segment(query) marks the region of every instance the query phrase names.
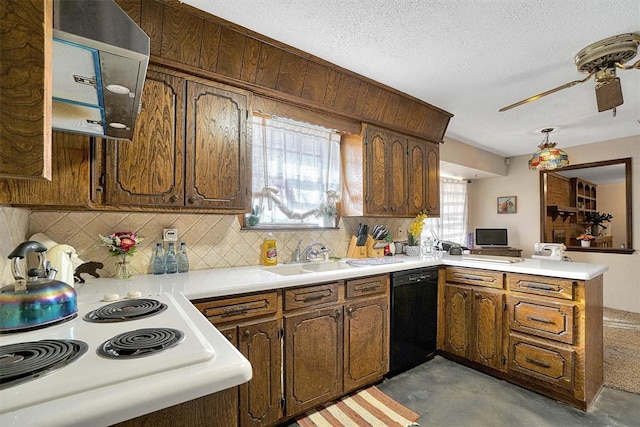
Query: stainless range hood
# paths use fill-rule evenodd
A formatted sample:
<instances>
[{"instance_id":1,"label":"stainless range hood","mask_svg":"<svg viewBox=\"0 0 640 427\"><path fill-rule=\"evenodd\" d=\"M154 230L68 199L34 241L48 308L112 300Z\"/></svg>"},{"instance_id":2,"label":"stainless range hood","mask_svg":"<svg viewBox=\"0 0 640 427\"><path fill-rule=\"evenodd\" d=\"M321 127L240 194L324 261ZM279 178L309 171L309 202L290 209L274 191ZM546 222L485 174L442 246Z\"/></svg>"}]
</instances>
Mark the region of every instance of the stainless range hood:
<instances>
[{"instance_id":1,"label":"stainless range hood","mask_svg":"<svg viewBox=\"0 0 640 427\"><path fill-rule=\"evenodd\" d=\"M150 39L113 0L54 0L53 51L53 96L52 127L56 129L117 139L132 140L149 59Z\"/></svg>"}]
</instances>

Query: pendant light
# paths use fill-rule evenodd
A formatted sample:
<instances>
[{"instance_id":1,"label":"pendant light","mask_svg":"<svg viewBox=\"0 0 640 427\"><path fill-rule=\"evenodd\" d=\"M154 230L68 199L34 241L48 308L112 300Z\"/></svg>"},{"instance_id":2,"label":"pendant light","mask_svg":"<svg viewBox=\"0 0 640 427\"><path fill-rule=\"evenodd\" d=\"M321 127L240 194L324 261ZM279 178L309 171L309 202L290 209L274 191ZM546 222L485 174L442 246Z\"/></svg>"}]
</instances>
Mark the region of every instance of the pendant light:
<instances>
[{"instance_id":1,"label":"pendant light","mask_svg":"<svg viewBox=\"0 0 640 427\"><path fill-rule=\"evenodd\" d=\"M533 154L529 160L529 169L536 170L551 170L569 165L568 156L566 152L560 149L556 148L557 143L549 142L549 133L553 131L553 128L545 128L540 131L545 134L545 138L542 143L538 147L539 149Z\"/></svg>"}]
</instances>

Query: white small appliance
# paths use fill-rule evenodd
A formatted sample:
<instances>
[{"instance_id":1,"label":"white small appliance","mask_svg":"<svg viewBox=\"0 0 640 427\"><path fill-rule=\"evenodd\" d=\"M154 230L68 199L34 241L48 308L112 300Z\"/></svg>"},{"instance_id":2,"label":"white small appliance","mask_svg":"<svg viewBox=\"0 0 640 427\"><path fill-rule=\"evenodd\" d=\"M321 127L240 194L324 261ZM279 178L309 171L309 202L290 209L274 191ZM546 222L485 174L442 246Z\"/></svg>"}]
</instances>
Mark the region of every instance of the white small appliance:
<instances>
[{"instance_id":1,"label":"white small appliance","mask_svg":"<svg viewBox=\"0 0 640 427\"><path fill-rule=\"evenodd\" d=\"M564 259L564 252L566 249L565 245L560 243L534 243L534 250L535 252L532 256L532 258L552 260L563 261Z\"/></svg>"}]
</instances>

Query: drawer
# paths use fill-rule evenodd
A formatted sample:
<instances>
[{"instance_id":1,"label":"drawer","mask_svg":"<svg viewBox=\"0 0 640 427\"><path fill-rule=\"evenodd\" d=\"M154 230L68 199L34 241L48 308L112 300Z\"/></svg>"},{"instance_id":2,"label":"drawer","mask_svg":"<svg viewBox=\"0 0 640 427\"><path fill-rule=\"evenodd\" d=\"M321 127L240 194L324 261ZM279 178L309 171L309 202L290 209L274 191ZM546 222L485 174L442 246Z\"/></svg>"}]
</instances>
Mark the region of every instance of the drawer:
<instances>
[{"instance_id":1,"label":"drawer","mask_svg":"<svg viewBox=\"0 0 640 427\"><path fill-rule=\"evenodd\" d=\"M465 268L458 268L448 267L446 270L446 278L447 282L451 282L460 283L483 286L504 289L504 273L496 271Z\"/></svg>"},{"instance_id":2,"label":"drawer","mask_svg":"<svg viewBox=\"0 0 640 427\"><path fill-rule=\"evenodd\" d=\"M574 319L577 308L573 304L551 301L542 301L520 297L509 296L508 300L511 330L522 332L570 344L574 343Z\"/></svg>"},{"instance_id":3,"label":"drawer","mask_svg":"<svg viewBox=\"0 0 640 427\"><path fill-rule=\"evenodd\" d=\"M222 323L254 317L275 314L277 311L277 291L269 292L246 296L241 296L210 301L198 302L193 302L197 309L201 312L213 323Z\"/></svg>"},{"instance_id":4,"label":"drawer","mask_svg":"<svg viewBox=\"0 0 640 427\"><path fill-rule=\"evenodd\" d=\"M570 300L574 300L574 286L576 283L574 280L531 275L507 273L506 278L508 289L512 291L558 298Z\"/></svg>"},{"instance_id":5,"label":"drawer","mask_svg":"<svg viewBox=\"0 0 640 427\"><path fill-rule=\"evenodd\" d=\"M339 283L335 282L336 283L331 283L292 289L288 289L284 291L284 310L291 310L338 301L338 291Z\"/></svg>"},{"instance_id":6,"label":"drawer","mask_svg":"<svg viewBox=\"0 0 640 427\"><path fill-rule=\"evenodd\" d=\"M510 334L509 340L510 344L509 363L509 371L520 373L568 390L573 390L574 366L575 353L572 349L554 345L514 334Z\"/></svg>"},{"instance_id":7,"label":"drawer","mask_svg":"<svg viewBox=\"0 0 640 427\"><path fill-rule=\"evenodd\" d=\"M388 287L388 275L379 275L381 276L376 276L347 281L346 286L346 298L352 298L376 294L385 293Z\"/></svg>"}]
</instances>

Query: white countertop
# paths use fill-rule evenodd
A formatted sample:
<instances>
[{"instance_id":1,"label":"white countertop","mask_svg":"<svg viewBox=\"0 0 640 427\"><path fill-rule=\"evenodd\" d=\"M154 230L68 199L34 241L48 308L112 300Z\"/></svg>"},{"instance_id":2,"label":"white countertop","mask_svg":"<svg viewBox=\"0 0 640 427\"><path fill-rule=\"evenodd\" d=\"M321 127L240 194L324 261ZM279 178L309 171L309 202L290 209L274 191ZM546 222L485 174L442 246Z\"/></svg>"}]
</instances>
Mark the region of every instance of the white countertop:
<instances>
[{"instance_id":1,"label":"white countertop","mask_svg":"<svg viewBox=\"0 0 640 427\"><path fill-rule=\"evenodd\" d=\"M181 325L190 331L193 340L201 340L206 356L187 366L159 366L164 359L153 356L144 359L144 363L156 365L145 375L110 384L100 384L97 388L79 387L77 393L61 390L60 395L56 395L55 385L75 381L83 385L82 370L96 369L102 361L94 354L96 337L89 341L90 349L79 360L50 375L0 391L0 424L4 426L108 425L231 387L247 381L251 378L251 368L248 362L197 310L189 301L205 298L275 289L378 274L442 264L583 280L594 278L607 271L608 267L603 265L530 259L510 264L465 260L460 256L445 255L441 258L409 257L402 255L394 257L397 263L372 266L352 266L330 271L288 275L275 274L281 268L304 268L304 264L293 264L270 267L256 266L203 270L167 275L138 275L128 280L98 279L89 278L86 284L77 285L79 316L74 320L39 330L0 336L0 345L54 338L84 339L78 334L89 328L80 317L94 307L104 294L116 293L124 297L130 291L140 291L143 296L161 296L179 316ZM53 388L54 397L32 398L36 403L20 405L20 396L39 392L46 388ZM116 324L124 331L134 329L125 322ZM8 401L13 401L18 409L7 412ZM115 334L115 326L107 333ZM155 323L152 316L146 323Z\"/></svg>"}]
</instances>

